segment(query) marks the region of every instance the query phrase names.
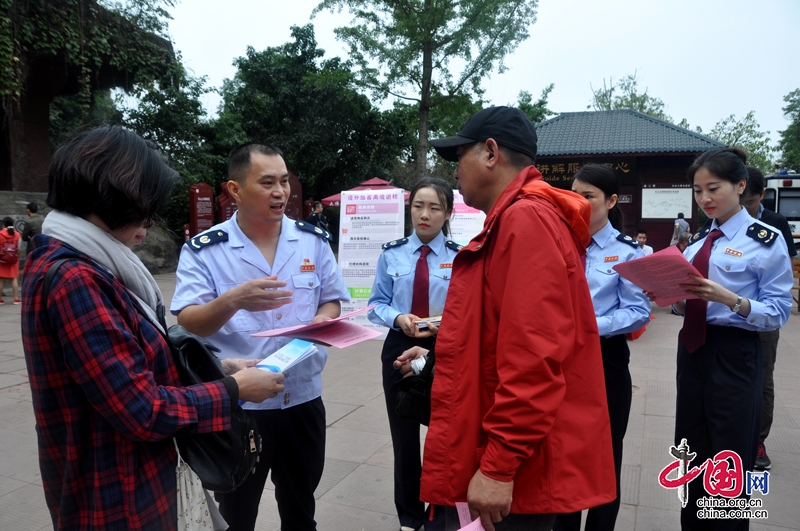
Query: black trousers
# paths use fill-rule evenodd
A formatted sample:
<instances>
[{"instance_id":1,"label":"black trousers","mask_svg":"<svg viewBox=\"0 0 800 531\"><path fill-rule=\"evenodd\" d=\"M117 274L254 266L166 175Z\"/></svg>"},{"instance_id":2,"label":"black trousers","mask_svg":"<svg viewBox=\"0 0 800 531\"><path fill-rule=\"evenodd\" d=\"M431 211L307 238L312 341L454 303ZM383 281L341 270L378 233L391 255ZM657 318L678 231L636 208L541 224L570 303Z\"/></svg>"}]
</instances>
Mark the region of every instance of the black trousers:
<instances>
[{"instance_id":1,"label":"black trousers","mask_svg":"<svg viewBox=\"0 0 800 531\"><path fill-rule=\"evenodd\" d=\"M384 343L381 356L383 385L394 455L394 499L400 525L418 529L426 523L425 506L420 499L421 462L420 439L420 424L415 421L399 417L395 411L397 396L397 390L394 384L402 378L400 372L394 369L393 363L403 351L417 345L428 348L432 341L416 340L398 331L390 330Z\"/></svg>"},{"instance_id":2,"label":"black trousers","mask_svg":"<svg viewBox=\"0 0 800 531\"><path fill-rule=\"evenodd\" d=\"M274 485L282 531L312 531L316 529L314 492L320 481L324 466L325 440L325 409L321 397L283 410L256 410L247 412L256 420L263 443L263 448L256 469L236 491L224 494L216 493L221 513L230 526L229 531L252 531L255 526L260 501L269 471L272 471L271 479Z\"/></svg>"},{"instance_id":3,"label":"black trousers","mask_svg":"<svg viewBox=\"0 0 800 531\"><path fill-rule=\"evenodd\" d=\"M614 529L620 506L620 483L623 452L623 441L627 430L632 400L632 382L629 369L630 353L625 334L606 338L600 337L603 362L604 375L611 431L613 455L615 468L617 497L614 501L589 509L586 522L585 531L610 531ZM579 531L581 523L581 511L573 513L557 515L554 531Z\"/></svg>"},{"instance_id":4,"label":"black trousers","mask_svg":"<svg viewBox=\"0 0 800 531\"><path fill-rule=\"evenodd\" d=\"M500 522L494 524L496 531L551 531L556 515L548 514L509 514ZM461 527L457 511L454 507L445 506L446 521L444 531L458 531Z\"/></svg>"},{"instance_id":5,"label":"black trousers","mask_svg":"<svg viewBox=\"0 0 800 531\"><path fill-rule=\"evenodd\" d=\"M677 365L677 399L675 441L676 446L685 438L691 452L697 456L689 463L689 467L699 466L722 450L736 451L742 459L742 474L753 470L759 436L762 394L762 353L759 333L738 328L706 325L706 343L692 354L687 351L679 337ZM733 519L701 520L697 515L699 498L707 496L701 475L689 484L689 499L686 507L681 510L681 525L683 530L749 530L749 520ZM742 497L749 498L743 490Z\"/></svg>"},{"instance_id":6,"label":"black trousers","mask_svg":"<svg viewBox=\"0 0 800 531\"><path fill-rule=\"evenodd\" d=\"M769 434L773 422L774 404L774 370L776 359L777 348L779 341L780 333L779 329L774 331L760 332L759 335L761 341L763 360L763 386L762 403L761 424L759 442L764 443Z\"/></svg>"}]
</instances>

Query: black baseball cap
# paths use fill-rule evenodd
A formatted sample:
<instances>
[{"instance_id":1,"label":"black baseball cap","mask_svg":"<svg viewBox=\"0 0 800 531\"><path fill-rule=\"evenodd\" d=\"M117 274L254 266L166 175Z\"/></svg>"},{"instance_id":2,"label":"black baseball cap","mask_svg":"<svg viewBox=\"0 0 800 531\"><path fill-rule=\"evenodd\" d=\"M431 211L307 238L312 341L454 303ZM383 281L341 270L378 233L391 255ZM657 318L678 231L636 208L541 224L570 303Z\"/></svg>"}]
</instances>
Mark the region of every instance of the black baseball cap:
<instances>
[{"instance_id":1,"label":"black baseball cap","mask_svg":"<svg viewBox=\"0 0 800 531\"><path fill-rule=\"evenodd\" d=\"M499 145L529 156L535 161L537 150L537 137L534 125L520 109L506 106L485 108L473 115L462 128L458 135L429 141L440 156L449 161L457 162L457 146L485 141L490 138L494 139Z\"/></svg>"}]
</instances>

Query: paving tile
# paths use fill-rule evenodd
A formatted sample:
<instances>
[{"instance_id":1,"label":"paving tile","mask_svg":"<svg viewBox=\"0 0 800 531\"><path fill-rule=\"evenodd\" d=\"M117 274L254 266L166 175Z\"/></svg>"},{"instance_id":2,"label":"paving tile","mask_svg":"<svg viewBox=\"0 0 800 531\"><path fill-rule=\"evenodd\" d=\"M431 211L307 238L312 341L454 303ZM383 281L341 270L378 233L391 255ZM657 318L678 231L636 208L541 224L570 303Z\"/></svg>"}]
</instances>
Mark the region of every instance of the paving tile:
<instances>
[{"instance_id":1,"label":"paving tile","mask_svg":"<svg viewBox=\"0 0 800 531\"><path fill-rule=\"evenodd\" d=\"M675 381L660 381L652 380L647 382L647 394L648 398L653 397L669 397L675 399L677 396L677 390Z\"/></svg>"},{"instance_id":2,"label":"paving tile","mask_svg":"<svg viewBox=\"0 0 800 531\"><path fill-rule=\"evenodd\" d=\"M636 505L638 504L638 498L640 475L640 466L633 466L623 465L621 471L621 504ZM619 522L616 526L620 526Z\"/></svg>"},{"instance_id":3,"label":"paving tile","mask_svg":"<svg viewBox=\"0 0 800 531\"><path fill-rule=\"evenodd\" d=\"M674 418L676 409L676 398L673 396L652 396L648 395L646 398L646 403L645 414L649 416L670 417Z\"/></svg>"},{"instance_id":4,"label":"paving tile","mask_svg":"<svg viewBox=\"0 0 800 531\"><path fill-rule=\"evenodd\" d=\"M632 530L635 528L636 514L636 506L625 504L623 497L616 521L615 529L622 531L623 530Z\"/></svg>"},{"instance_id":5,"label":"paving tile","mask_svg":"<svg viewBox=\"0 0 800 531\"><path fill-rule=\"evenodd\" d=\"M636 524L635 531L674 531L680 529L680 510L667 510L649 507L644 507L640 504L636 512ZM680 506L678 501L678 507Z\"/></svg>"},{"instance_id":6,"label":"paving tile","mask_svg":"<svg viewBox=\"0 0 800 531\"><path fill-rule=\"evenodd\" d=\"M0 389L5 389L21 385L22 384L27 384L28 380L26 377L16 375L6 374L0 374Z\"/></svg>"},{"instance_id":7,"label":"paving tile","mask_svg":"<svg viewBox=\"0 0 800 531\"><path fill-rule=\"evenodd\" d=\"M790 408L780 405L775 405L773 411L773 422L772 426L782 428L800 429L800 422L795 421L794 415Z\"/></svg>"},{"instance_id":8,"label":"paving tile","mask_svg":"<svg viewBox=\"0 0 800 531\"><path fill-rule=\"evenodd\" d=\"M30 484L26 482L14 479L1 475L0 476L0 500L7 494Z\"/></svg>"},{"instance_id":9,"label":"paving tile","mask_svg":"<svg viewBox=\"0 0 800 531\"><path fill-rule=\"evenodd\" d=\"M389 435L380 434L335 428L333 427L327 429L326 440L326 457L348 461L362 463L371 456L391 439Z\"/></svg>"},{"instance_id":10,"label":"paving tile","mask_svg":"<svg viewBox=\"0 0 800 531\"><path fill-rule=\"evenodd\" d=\"M30 386L28 383L26 378L26 383L4 388L0 388L0 397L11 399L17 401L25 401L32 402Z\"/></svg>"},{"instance_id":11,"label":"paving tile","mask_svg":"<svg viewBox=\"0 0 800 531\"><path fill-rule=\"evenodd\" d=\"M24 358L5 356L1 357L6 358L5 361L0 361L0 373L12 373L18 371L27 371L26 364Z\"/></svg>"},{"instance_id":12,"label":"paving tile","mask_svg":"<svg viewBox=\"0 0 800 531\"><path fill-rule=\"evenodd\" d=\"M23 530L48 528L52 529L52 521L46 506L42 487L34 485L27 485L0 497L0 530Z\"/></svg>"},{"instance_id":13,"label":"paving tile","mask_svg":"<svg viewBox=\"0 0 800 531\"><path fill-rule=\"evenodd\" d=\"M387 469L368 465L361 465L348 476L322 496L321 501L356 507L361 509L393 515L395 510L393 498L393 472Z\"/></svg>"},{"instance_id":14,"label":"paving tile","mask_svg":"<svg viewBox=\"0 0 800 531\"><path fill-rule=\"evenodd\" d=\"M391 441L382 447L366 460L365 464L391 469L393 470L394 463L393 456L393 447Z\"/></svg>"},{"instance_id":15,"label":"paving tile","mask_svg":"<svg viewBox=\"0 0 800 531\"><path fill-rule=\"evenodd\" d=\"M666 489L660 485L657 478L662 468L643 468L640 473L639 486L639 497L638 502L640 507L645 507L669 510L679 510L680 506L677 491L673 489ZM637 517L637 527L639 523L639 519Z\"/></svg>"},{"instance_id":16,"label":"paving tile","mask_svg":"<svg viewBox=\"0 0 800 531\"><path fill-rule=\"evenodd\" d=\"M358 405L363 405L383 393L382 385L378 382L373 382L367 381L356 385L350 382L323 386L323 400L340 403Z\"/></svg>"},{"instance_id":17,"label":"paving tile","mask_svg":"<svg viewBox=\"0 0 800 531\"><path fill-rule=\"evenodd\" d=\"M779 428L781 427L772 426L768 440L770 449L797 454L800 454L800 429Z\"/></svg>"},{"instance_id":18,"label":"paving tile","mask_svg":"<svg viewBox=\"0 0 800 531\"><path fill-rule=\"evenodd\" d=\"M674 461L669 452L670 448L674 443L674 439L656 439L644 438L642 444L642 465L651 468L656 468L661 469Z\"/></svg>"},{"instance_id":19,"label":"paving tile","mask_svg":"<svg viewBox=\"0 0 800 531\"><path fill-rule=\"evenodd\" d=\"M623 441L623 465L641 465L642 461L642 451L643 439L644 438L630 435L630 429Z\"/></svg>"},{"instance_id":20,"label":"paving tile","mask_svg":"<svg viewBox=\"0 0 800 531\"><path fill-rule=\"evenodd\" d=\"M353 430L390 435L390 431L385 403L382 399L380 402L370 402L371 406L365 406L359 407L351 412L333 425L333 427Z\"/></svg>"},{"instance_id":21,"label":"paving tile","mask_svg":"<svg viewBox=\"0 0 800 531\"><path fill-rule=\"evenodd\" d=\"M315 498L319 499L328 491L346 477L354 470L358 467L358 463L326 458L322 477L319 485L315 491Z\"/></svg>"},{"instance_id":22,"label":"paving tile","mask_svg":"<svg viewBox=\"0 0 800 531\"><path fill-rule=\"evenodd\" d=\"M38 460L38 447L35 435L21 433L0 428L0 445L3 455L0 461L0 475L29 483L33 483L41 479Z\"/></svg>"},{"instance_id":23,"label":"paving tile","mask_svg":"<svg viewBox=\"0 0 800 531\"><path fill-rule=\"evenodd\" d=\"M324 404L326 412L326 426L329 427L358 407L357 405L349 404L345 404L329 401L324 401Z\"/></svg>"},{"instance_id":24,"label":"paving tile","mask_svg":"<svg viewBox=\"0 0 800 531\"><path fill-rule=\"evenodd\" d=\"M397 531L399 527L399 522L393 510L391 514L365 510L350 506L346 506L321 500L317 502L316 511L316 517L319 531L345 531Z\"/></svg>"},{"instance_id":25,"label":"paving tile","mask_svg":"<svg viewBox=\"0 0 800 531\"><path fill-rule=\"evenodd\" d=\"M674 438L675 420L674 416L671 417L661 416L646 415L644 429L644 437L654 439L671 440Z\"/></svg>"},{"instance_id":26,"label":"paving tile","mask_svg":"<svg viewBox=\"0 0 800 531\"><path fill-rule=\"evenodd\" d=\"M645 414L637 414L632 411L629 417L625 438L632 437L642 437L644 434L644 430Z\"/></svg>"}]
</instances>

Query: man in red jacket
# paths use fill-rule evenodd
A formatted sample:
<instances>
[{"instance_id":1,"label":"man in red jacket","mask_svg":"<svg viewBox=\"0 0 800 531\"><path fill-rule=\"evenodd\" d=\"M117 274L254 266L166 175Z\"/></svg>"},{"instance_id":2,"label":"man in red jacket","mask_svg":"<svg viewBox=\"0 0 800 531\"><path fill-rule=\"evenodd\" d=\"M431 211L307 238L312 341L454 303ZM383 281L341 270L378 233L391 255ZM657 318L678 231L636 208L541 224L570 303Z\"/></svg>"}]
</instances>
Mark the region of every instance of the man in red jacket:
<instances>
[{"instance_id":1,"label":"man in red jacket","mask_svg":"<svg viewBox=\"0 0 800 531\"><path fill-rule=\"evenodd\" d=\"M446 507L447 530L460 528L452 506L466 500L473 518L479 517L487 531L551 529L556 514L577 511L612 501L616 497L614 467L598 331L582 261L589 241L590 204L575 193L550 187L533 165L537 150L535 129L522 110L495 106L473 115L457 136L430 141L441 157L459 163L454 175L466 204L487 213L483 231L456 255L448 297L436 345L436 365L431 404L431 420L425 443L421 500ZM423 352L417 347L401 355L396 366L401 367Z\"/></svg>"}]
</instances>

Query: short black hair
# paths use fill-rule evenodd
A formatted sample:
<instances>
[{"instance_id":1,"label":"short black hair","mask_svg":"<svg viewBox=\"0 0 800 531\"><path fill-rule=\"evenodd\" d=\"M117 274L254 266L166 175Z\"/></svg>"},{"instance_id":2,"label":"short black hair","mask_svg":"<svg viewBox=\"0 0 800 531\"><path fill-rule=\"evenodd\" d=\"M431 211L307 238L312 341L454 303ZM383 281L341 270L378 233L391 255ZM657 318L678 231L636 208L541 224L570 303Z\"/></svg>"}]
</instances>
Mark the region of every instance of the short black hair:
<instances>
[{"instance_id":1,"label":"short black hair","mask_svg":"<svg viewBox=\"0 0 800 531\"><path fill-rule=\"evenodd\" d=\"M747 185L744 195L755 195L760 196L764 190L764 175L759 169L752 166L745 166L748 174Z\"/></svg>"},{"instance_id":2,"label":"short black hair","mask_svg":"<svg viewBox=\"0 0 800 531\"><path fill-rule=\"evenodd\" d=\"M26 209L31 212L33 213L37 213L38 211L38 207L37 203L33 202L31 202L27 204Z\"/></svg>"},{"instance_id":3,"label":"short black hair","mask_svg":"<svg viewBox=\"0 0 800 531\"><path fill-rule=\"evenodd\" d=\"M279 156L286 162L283 151L279 148L269 144L257 142L251 142L235 146L229 154L227 167L229 180L234 180L243 185L246 176L250 168L252 153L258 153L268 156Z\"/></svg>"},{"instance_id":4,"label":"short black hair","mask_svg":"<svg viewBox=\"0 0 800 531\"><path fill-rule=\"evenodd\" d=\"M321 202L319 201L314 201L313 206L314 209L318 208L323 206Z\"/></svg>"},{"instance_id":5,"label":"short black hair","mask_svg":"<svg viewBox=\"0 0 800 531\"><path fill-rule=\"evenodd\" d=\"M736 147L729 147L710 150L700 155L693 163L686 174L690 184L694 184L695 173L701 168L705 168L711 173L736 185L742 180L747 180L748 176L746 168L746 163L747 157L744 151Z\"/></svg>"},{"instance_id":6,"label":"short black hair","mask_svg":"<svg viewBox=\"0 0 800 531\"><path fill-rule=\"evenodd\" d=\"M679 219L683 219L684 218L684 214L681 212L680 211L677 215L678 220Z\"/></svg>"},{"instance_id":7,"label":"short black hair","mask_svg":"<svg viewBox=\"0 0 800 531\"><path fill-rule=\"evenodd\" d=\"M516 169L521 170L535 163L535 159L523 153L514 150L505 146L499 146L500 151L503 153L511 166Z\"/></svg>"},{"instance_id":8,"label":"short black hair","mask_svg":"<svg viewBox=\"0 0 800 531\"><path fill-rule=\"evenodd\" d=\"M635 230L635 236L637 236L640 234L645 234L643 235L647 236L647 234L646 230L640 228Z\"/></svg>"},{"instance_id":9,"label":"short black hair","mask_svg":"<svg viewBox=\"0 0 800 531\"><path fill-rule=\"evenodd\" d=\"M151 222L168 200L170 191L179 174L167 165L165 157L152 142L146 141L132 131L116 126L101 126L78 134L64 142L53 155L49 170L50 189L46 203L51 207L85 219L91 214L96 214L111 230Z\"/></svg>"}]
</instances>

